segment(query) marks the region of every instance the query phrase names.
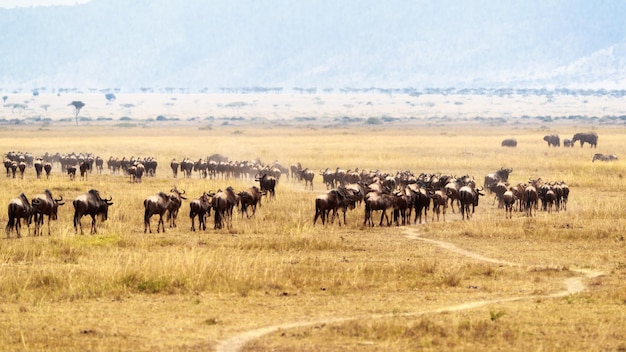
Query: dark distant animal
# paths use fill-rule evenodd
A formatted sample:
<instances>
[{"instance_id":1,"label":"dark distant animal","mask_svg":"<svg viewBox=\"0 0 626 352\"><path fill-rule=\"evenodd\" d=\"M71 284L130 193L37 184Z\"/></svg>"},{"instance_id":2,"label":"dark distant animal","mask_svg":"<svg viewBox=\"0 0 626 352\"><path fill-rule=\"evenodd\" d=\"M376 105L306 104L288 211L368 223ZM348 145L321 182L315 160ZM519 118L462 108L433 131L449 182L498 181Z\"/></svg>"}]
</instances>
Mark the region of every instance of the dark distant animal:
<instances>
[{"instance_id":1,"label":"dark distant animal","mask_svg":"<svg viewBox=\"0 0 626 352\"><path fill-rule=\"evenodd\" d=\"M76 175L76 167L74 166L68 166L67 169L67 173L69 176L70 180L74 180Z\"/></svg>"},{"instance_id":2,"label":"dark distant animal","mask_svg":"<svg viewBox=\"0 0 626 352\"><path fill-rule=\"evenodd\" d=\"M517 145L517 140L513 138L507 138L509 139L505 139L501 142L501 146L504 147L516 147Z\"/></svg>"},{"instance_id":3,"label":"dark distant animal","mask_svg":"<svg viewBox=\"0 0 626 352\"><path fill-rule=\"evenodd\" d=\"M474 212L477 205L478 207L479 197L485 195L481 193L482 189L475 189L469 186L462 186L459 191L459 198L461 209L462 219L466 219L469 220L471 216ZM470 204L472 208L470 215Z\"/></svg>"},{"instance_id":4,"label":"dark distant animal","mask_svg":"<svg viewBox=\"0 0 626 352\"><path fill-rule=\"evenodd\" d=\"M50 220L57 220L57 215L58 207L65 204L62 197L57 198L53 198L51 192L46 189L44 193L35 195L31 201L35 225L35 229L34 236L41 236L41 226L44 222L44 216L48 216L48 235L50 235Z\"/></svg>"},{"instance_id":5,"label":"dark distant animal","mask_svg":"<svg viewBox=\"0 0 626 352\"><path fill-rule=\"evenodd\" d=\"M180 191L174 186L170 191L170 197L171 201L168 205L167 212L167 218L169 222L170 228L176 228L176 222L177 216L183 200L186 200L186 197L184 197L185 191Z\"/></svg>"},{"instance_id":6,"label":"dark distant animal","mask_svg":"<svg viewBox=\"0 0 626 352\"><path fill-rule=\"evenodd\" d=\"M214 229L220 229L225 226L228 228L232 228L232 215L233 209L237 204L239 200L237 195L234 192L233 188L229 185L224 191L220 190L213 196L211 204L212 208L214 212Z\"/></svg>"},{"instance_id":7,"label":"dark distant animal","mask_svg":"<svg viewBox=\"0 0 626 352\"><path fill-rule=\"evenodd\" d=\"M413 195L413 205L415 213L413 222L417 223L419 217L419 223L422 223L422 214L424 223L427 222L427 212L430 205L431 197L426 189L418 186L414 184L410 184L409 187Z\"/></svg>"},{"instance_id":8,"label":"dark distant animal","mask_svg":"<svg viewBox=\"0 0 626 352\"><path fill-rule=\"evenodd\" d=\"M277 182L275 177L274 176L270 176L266 174L264 174L261 176L257 175L255 178L255 181L259 182L261 192L265 194L269 193L270 197L273 198L275 197L275 187Z\"/></svg>"},{"instance_id":9,"label":"dark distant animal","mask_svg":"<svg viewBox=\"0 0 626 352\"><path fill-rule=\"evenodd\" d=\"M85 161L84 161L79 164L80 175L82 180L87 180L87 173L91 170L91 166L89 162Z\"/></svg>"},{"instance_id":10,"label":"dark distant animal","mask_svg":"<svg viewBox=\"0 0 626 352\"><path fill-rule=\"evenodd\" d=\"M333 189L324 194L317 196L315 200L315 213L314 218L313 225L315 225L318 218L321 220L324 226L329 216L333 215L332 216L329 221L332 223L337 213L338 208L340 203L346 196L346 191L344 187L340 189Z\"/></svg>"},{"instance_id":11,"label":"dark distant animal","mask_svg":"<svg viewBox=\"0 0 626 352\"><path fill-rule=\"evenodd\" d=\"M574 144L570 138L564 138L563 141L563 146L566 147L573 147Z\"/></svg>"},{"instance_id":12,"label":"dark distant animal","mask_svg":"<svg viewBox=\"0 0 626 352\"><path fill-rule=\"evenodd\" d=\"M372 215L374 211L382 211L379 226L382 226L383 219L387 219L387 225L390 226L391 225L391 221L387 213L387 209L392 208L394 204L393 199L393 195L389 194L385 191L381 192L374 191L367 193L364 200L365 204L365 215L363 225L368 225L372 227L374 226Z\"/></svg>"},{"instance_id":13,"label":"dark distant animal","mask_svg":"<svg viewBox=\"0 0 626 352\"><path fill-rule=\"evenodd\" d=\"M596 132L594 131L588 131L590 132L585 132L577 133L573 136L572 141L573 145L576 141L580 141L581 148L583 147L584 143L588 143L591 147L596 148L597 146L598 136Z\"/></svg>"},{"instance_id":14,"label":"dark distant animal","mask_svg":"<svg viewBox=\"0 0 626 352\"><path fill-rule=\"evenodd\" d=\"M19 162L18 166L20 173L20 178L23 179L24 177L24 173L27 166L26 162L22 161L20 162Z\"/></svg>"},{"instance_id":15,"label":"dark distant animal","mask_svg":"<svg viewBox=\"0 0 626 352\"><path fill-rule=\"evenodd\" d=\"M513 191L509 190L507 190L503 195L503 199L505 210L505 217L508 218L512 218L512 217L513 205L514 207L516 201L516 197Z\"/></svg>"},{"instance_id":16,"label":"dark distant animal","mask_svg":"<svg viewBox=\"0 0 626 352\"><path fill-rule=\"evenodd\" d=\"M145 234L148 230L151 234L152 232L150 225L150 218L154 215L159 215L159 220L157 224L157 232L160 232L161 228L164 233L165 229L163 218L163 216L168 209L172 201L171 196L160 191L157 195L150 196L144 200L144 206L145 210L144 215L144 232Z\"/></svg>"},{"instance_id":17,"label":"dark distant animal","mask_svg":"<svg viewBox=\"0 0 626 352\"><path fill-rule=\"evenodd\" d=\"M46 178L49 179L51 172L52 168L52 164L49 162L45 162L43 167L46 174Z\"/></svg>"},{"instance_id":18,"label":"dark distant animal","mask_svg":"<svg viewBox=\"0 0 626 352\"><path fill-rule=\"evenodd\" d=\"M262 195L260 190L257 186L253 186L248 189L238 193L241 210L242 218L245 212L246 217L249 218L255 215L257 206L261 204L261 199ZM252 216L248 212L248 208L252 208Z\"/></svg>"},{"instance_id":19,"label":"dark distant animal","mask_svg":"<svg viewBox=\"0 0 626 352\"><path fill-rule=\"evenodd\" d=\"M108 218L108 207L113 205L112 198L106 199L102 198L97 190L91 189L85 194L80 195L72 202L75 210L74 215L74 226L76 231L80 228L81 236L83 233L81 218L86 215L90 215L92 219L91 234L97 234L96 221L96 215L101 215L101 221L106 221Z\"/></svg>"},{"instance_id":20,"label":"dark distant animal","mask_svg":"<svg viewBox=\"0 0 626 352\"><path fill-rule=\"evenodd\" d=\"M97 156L95 159L95 163L97 172L98 174L102 174L104 161L100 156Z\"/></svg>"},{"instance_id":21,"label":"dark distant animal","mask_svg":"<svg viewBox=\"0 0 626 352\"><path fill-rule=\"evenodd\" d=\"M309 184L310 190L313 190L313 180L315 175L314 171L311 170L307 168L304 168L306 169L300 171L300 176L305 182L305 189L307 189Z\"/></svg>"},{"instance_id":22,"label":"dark distant animal","mask_svg":"<svg viewBox=\"0 0 626 352\"><path fill-rule=\"evenodd\" d=\"M527 216L532 217L532 212L533 208L537 207L538 203L538 193L537 188L531 185L528 185L524 190L524 194L526 214Z\"/></svg>"},{"instance_id":23,"label":"dark distant animal","mask_svg":"<svg viewBox=\"0 0 626 352\"><path fill-rule=\"evenodd\" d=\"M556 147L560 147L560 138L558 134L550 134L552 135L547 135L543 137L543 140L547 142L549 147L553 146Z\"/></svg>"},{"instance_id":24,"label":"dark distant animal","mask_svg":"<svg viewBox=\"0 0 626 352\"><path fill-rule=\"evenodd\" d=\"M440 213L443 213L443 221L445 222L446 209L448 204L447 202L448 198L445 190L436 190L433 194L432 200L433 206L433 210L432 221L434 221L435 213L437 214L437 221L441 220L440 219Z\"/></svg>"},{"instance_id":25,"label":"dark distant animal","mask_svg":"<svg viewBox=\"0 0 626 352\"><path fill-rule=\"evenodd\" d=\"M326 170L321 170L320 173L321 174L323 183L326 185L327 189L331 189L334 188L335 184L335 173L333 172L328 168L324 169Z\"/></svg>"},{"instance_id":26,"label":"dark distant animal","mask_svg":"<svg viewBox=\"0 0 626 352\"><path fill-rule=\"evenodd\" d=\"M12 160L8 159L5 159L3 163L4 163L4 167L6 168L6 176L9 177L11 176L11 174Z\"/></svg>"},{"instance_id":27,"label":"dark distant animal","mask_svg":"<svg viewBox=\"0 0 626 352\"><path fill-rule=\"evenodd\" d=\"M21 237L20 231L22 219L26 222L28 229L29 234L30 232L30 225L32 221L33 211L32 205L24 194L25 193L21 193L18 197L10 200L8 206L8 222L6 228L7 239L10 237L10 231L15 229L17 235L17 239Z\"/></svg>"},{"instance_id":28,"label":"dark distant animal","mask_svg":"<svg viewBox=\"0 0 626 352\"><path fill-rule=\"evenodd\" d=\"M43 161L42 159L38 159L34 162L34 166L36 173L36 178L39 179L40 179L43 169Z\"/></svg>"},{"instance_id":29,"label":"dark distant animal","mask_svg":"<svg viewBox=\"0 0 626 352\"><path fill-rule=\"evenodd\" d=\"M595 162L596 160L603 161L613 161L618 160L617 156L613 154L607 155L597 153L593 155L592 162Z\"/></svg>"},{"instance_id":30,"label":"dark distant animal","mask_svg":"<svg viewBox=\"0 0 626 352\"><path fill-rule=\"evenodd\" d=\"M198 217L198 229L205 231L206 229L206 217L210 216L211 204L211 197L215 194L212 192L204 192L201 196L195 199L190 202L190 212L189 216L191 220L191 231L195 231L195 223L194 221L195 217Z\"/></svg>"}]
</instances>

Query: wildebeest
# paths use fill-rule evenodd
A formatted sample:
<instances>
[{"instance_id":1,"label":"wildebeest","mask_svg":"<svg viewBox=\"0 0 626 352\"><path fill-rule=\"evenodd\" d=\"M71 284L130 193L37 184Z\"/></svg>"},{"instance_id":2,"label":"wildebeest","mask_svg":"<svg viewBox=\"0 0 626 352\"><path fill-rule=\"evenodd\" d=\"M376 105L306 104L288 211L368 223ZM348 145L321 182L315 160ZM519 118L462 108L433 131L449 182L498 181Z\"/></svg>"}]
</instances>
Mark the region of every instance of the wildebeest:
<instances>
[{"instance_id":1,"label":"wildebeest","mask_svg":"<svg viewBox=\"0 0 626 352\"><path fill-rule=\"evenodd\" d=\"M348 195L347 191L343 186L338 189L333 189L324 194L317 196L315 200L315 213L313 223L315 225L318 218L320 218L324 226L326 222L328 220L332 223L337 215L338 208L341 206L347 208L349 203L345 201ZM344 225L345 223L345 211L344 213ZM332 214L332 218L328 219L331 214ZM341 220L339 220L339 225L341 225Z\"/></svg>"},{"instance_id":2,"label":"wildebeest","mask_svg":"<svg viewBox=\"0 0 626 352\"><path fill-rule=\"evenodd\" d=\"M179 210L182 204L182 200L187 199L183 195L186 191L180 191L174 186L170 191L170 197L171 201L168 205L167 212L168 212L167 217L171 229L176 227L176 221Z\"/></svg>"},{"instance_id":3,"label":"wildebeest","mask_svg":"<svg viewBox=\"0 0 626 352\"><path fill-rule=\"evenodd\" d=\"M34 167L36 172L36 178L39 179L40 179L43 169L43 161L41 158L37 158L34 163Z\"/></svg>"},{"instance_id":4,"label":"wildebeest","mask_svg":"<svg viewBox=\"0 0 626 352\"><path fill-rule=\"evenodd\" d=\"M57 215L58 207L65 204L62 197L54 198L49 190L45 189L44 193L35 195L31 201L35 225L35 229L34 236L41 236L41 226L44 222L44 216L48 216L48 235L50 235L50 220L57 220Z\"/></svg>"},{"instance_id":5,"label":"wildebeest","mask_svg":"<svg viewBox=\"0 0 626 352\"><path fill-rule=\"evenodd\" d=\"M313 190L313 181L315 174L312 170L306 168L300 171L300 176L305 182L305 189L307 189L307 185L311 186L310 187L310 190Z\"/></svg>"},{"instance_id":6,"label":"wildebeest","mask_svg":"<svg viewBox=\"0 0 626 352\"><path fill-rule=\"evenodd\" d=\"M8 222L6 228L7 239L10 237L10 231L15 228L17 236L19 239L21 236L20 231L22 219L26 222L28 228L28 232L30 232L30 225L32 221L33 211L32 206L27 198L23 192L18 197L10 200L8 206Z\"/></svg>"},{"instance_id":7,"label":"wildebeest","mask_svg":"<svg viewBox=\"0 0 626 352\"><path fill-rule=\"evenodd\" d=\"M459 191L459 200L461 205L461 209L462 219L466 219L469 220L471 216L474 212L477 205L478 207L479 197L485 194L481 193L482 189L475 189L469 186L462 186ZM472 206L472 210L470 215L470 205Z\"/></svg>"},{"instance_id":8,"label":"wildebeest","mask_svg":"<svg viewBox=\"0 0 626 352\"><path fill-rule=\"evenodd\" d=\"M598 153L597 153L593 155L592 162L595 162L596 160L603 161L613 161L618 160L617 156L614 154L606 155Z\"/></svg>"},{"instance_id":9,"label":"wildebeest","mask_svg":"<svg viewBox=\"0 0 626 352\"><path fill-rule=\"evenodd\" d=\"M49 162L45 162L43 167L46 174L46 177L48 180L51 173L52 168L52 164Z\"/></svg>"},{"instance_id":10,"label":"wildebeest","mask_svg":"<svg viewBox=\"0 0 626 352\"><path fill-rule=\"evenodd\" d=\"M83 233L81 218L86 215L90 215L92 219L91 234L97 234L96 223L96 215L101 215L101 221L106 221L108 218L108 206L113 205L112 198L106 199L101 198L100 194L96 189L91 189L85 194L80 195L72 202L75 210L74 215L74 227L76 232L80 228L81 236Z\"/></svg>"},{"instance_id":11,"label":"wildebeest","mask_svg":"<svg viewBox=\"0 0 626 352\"><path fill-rule=\"evenodd\" d=\"M242 217L245 212L246 217L250 219L251 215L248 212L248 207L252 208L252 216L255 216L257 204L260 205L261 203L261 198L262 194L259 188L254 185L246 190L239 192L238 194L241 207L241 211Z\"/></svg>"},{"instance_id":12,"label":"wildebeest","mask_svg":"<svg viewBox=\"0 0 626 352\"><path fill-rule=\"evenodd\" d=\"M275 193L276 179L274 176L270 176L266 174L264 174L261 176L257 175L255 178L255 181L259 182L260 186L261 187L259 187L262 193L266 194L269 192L271 198L275 198Z\"/></svg>"},{"instance_id":13,"label":"wildebeest","mask_svg":"<svg viewBox=\"0 0 626 352\"><path fill-rule=\"evenodd\" d=\"M172 196L164 193L165 192L160 192L157 194L149 197L144 200L144 206L145 210L144 215L144 232L145 234L148 230L151 234L152 232L150 225L150 218L154 215L159 215L159 220L157 224L157 234L162 229L165 233L165 228L163 218L163 216L168 209L172 201Z\"/></svg>"},{"instance_id":14,"label":"wildebeest","mask_svg":"<svg viewBox=\"0 0 626 352\"><path fill-rule=\"evenodd\" d=\"M445 190L436 190L433 194L432 200L433 206L433 210L432 221L434 221L435 213L437 214L437 221L439 221L440 213L443 213L443 221L445 222L446 209L448 204L447 201L447 195Z\"/></svg>"},{"instance_id":15,"label":"wildebeest","mask_svg":"<svg viewBox=\"0 0 626 352\"><path fill-rule=\"evenodd\" d=\"M427 212L430 205L430 200L431 198L426 189L415 184L410 184L409 187L413 195L413 205L415 213L413 222L417 223L419 217L419 223L422 223L422 214L423 216L423 221L427 223Z\"/></svg>"},{"instance_id":16,"label":"wildebeest","mask_svg":"<svg viewBox=\"0 0 626 352\"><path fill-rule=\"evenodd\" d=\"M501 143L501 146L504 147L516 147L517 145L517 140L514 138L506 138L508 139L504 139Z\"/></svg>"},{"instance_id":17,"label":"wildebeest","mask_svg":"<svg viewBox=\"0 0 626 352\"><path fill-rule=\"evenodd\" d=\"M516 197L513 191L512 190L508 190L504 192L503 197L502 197L505 209L505 217L508 218L512 218L512 215L513 207L516 201Z\"/></svg>"},{"instance_id":18,"label":"wildebeest","mask_svg":"<svg viewBox=\"0 0 626 352\"><path fill-rule=\"evenodd\" d=\"M379 226L382 226L383 219L387 219L387 225L390 226L391 224L390 218L387 214L387 209L392 208L394 203L393 200L393 195L389 194L387 190L382 191L384 192L373 191L366 194L364 202L365 202L365 213L363 225L367 224L373 227L374 225L372 218L373 211L382 211Z\"/></svg>"},{"instance_id":19,"label":"wildebeest","mask_svg":"<svg viewBox=\"0 0 626 352\"><path fill-rule=\"evenodd\" d=\"M320 173L321 174L323 183L326 185L327 189L331 189L334 188L335 184L335 173L333 172L328 168L324 169L326 170L321 170Z\"/></svg>"},{"instance_id":20,"label":"wildebeest","mask_svg":"<svg viewBox=\"0 0 626 352\"><path fill-rule=\"evenodd\" d=\"M212 192L204 192L201 196L195 199L190 202L190 212L189 216L191 220L191 231L195 231L195 224L194 220L197 215L198 218L198 229L205 231L206 229L206 217L210 216L211 204L211 197L215 194Z\"/></svg>"},{"instance_id":21,"label":"wildebeest","mask_svg":"<svg viewBox=\"0 0 626 352\"><path fill-rule=\"evenodd\" d=\"M556 147L560 147L560 138L558 134L550 134L552 135L547 135L543 137L543 140L547 142L549 147L553 146Z\"/></svg>"},{"instance_id":22,"label":"wildebeest","mask_svg":"<svg viewBox=\"0 0 626 352\"><path fill-rule=\"evenodd\" d=\"M211 204L214 212L214 229L220 229L224 227L225 224L227 228L232 228L232 215L233 209L237 204L239 200L232 187L228 186L224 191L220 190L213 196Z\"/></svg>"},{"instance_id":23,"label":"wildebeest","mask_svg":"<svg viewBox=\"0 0 626 352\"><path fill-rule=\"evenodd\" d=\"M525 188L524 193L525 204L526 214L527 216L532 217L532 211L533 207L536 207L538 203L538 192L536 188L536 187L529 185Z\"/></svg>"},{"instance_id":24,"label":"wildebeest","mask_svg":"<svg viewBox=\"0 0 626 352\"><path fill-rule=\"evenodd\" d=\"M76 175L76 167L74 166L68 166L67 169L67 173L69 176L70 180L74 180Z\"/></svg>"},{"instance_id":25,"label":"wildebeest","mask_svg":"<svg viewBox=\"0 0 626 352\"><path fill-rule=\"evenodd\" d=\"M598 136L596 132L594 131L591 131L587 132L583 132L577 133L573 136L572 141L573 145L576 141L580 141L581 148L583 147L584 143L588 143L591 147L596 148L597 146Z\"/></svg>"},{"instance_id":26,"label":"wildebeest","mask_svg":"<svg viewBox=\"0 0 626 352\"><path fill-rule=\"evenodd\" d=\"M91 165L88 161L84 161L79 164L80 175L82 180L86 180L87 178L87 174L91 169Z\"/></svg>"},{"instance_id":27,"label":"wildebeest","mask_svg":"<svg viewBox=\"0 0 626 352\"><path fill-rule=\"evenodd\" d=\"M20 161L22 162L19 162L18 166L20 173L20 178L23 179L24 177L24 173L27 166L27 165L24 161Z\"/></svg>"},{"instance_id":28,"label":"wildebeest","mask_svg":"<svg viewBox=\"0 0 626 352\"><path fill-rule=\"evenodd\" d=\"M494 186L499 182L507 183L509 175L512 173L513 169L511 168L506 168L502 167L493 173L487 174L484 179L483 188L488 190L490 192L494 192Z\"/></svg>"}]
</instances>

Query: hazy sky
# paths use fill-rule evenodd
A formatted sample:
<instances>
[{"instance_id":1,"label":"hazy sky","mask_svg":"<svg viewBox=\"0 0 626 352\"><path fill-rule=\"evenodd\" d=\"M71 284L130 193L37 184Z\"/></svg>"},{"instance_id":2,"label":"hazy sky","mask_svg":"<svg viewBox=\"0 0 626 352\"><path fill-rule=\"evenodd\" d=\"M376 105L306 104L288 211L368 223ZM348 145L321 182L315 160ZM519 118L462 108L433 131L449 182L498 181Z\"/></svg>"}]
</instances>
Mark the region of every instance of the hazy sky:
<instances>
[{"instance_id":1,"label":"hazy sky","mask_svg":"<svg viewBox=\"0 0 626 352\"><path fill-rule=\"evenodd\" d=\"M65 5L74 5L80 3L85 3L91 0L0 0L0 8L30 7L42 6Z\"/></svg>"}]
</instances>

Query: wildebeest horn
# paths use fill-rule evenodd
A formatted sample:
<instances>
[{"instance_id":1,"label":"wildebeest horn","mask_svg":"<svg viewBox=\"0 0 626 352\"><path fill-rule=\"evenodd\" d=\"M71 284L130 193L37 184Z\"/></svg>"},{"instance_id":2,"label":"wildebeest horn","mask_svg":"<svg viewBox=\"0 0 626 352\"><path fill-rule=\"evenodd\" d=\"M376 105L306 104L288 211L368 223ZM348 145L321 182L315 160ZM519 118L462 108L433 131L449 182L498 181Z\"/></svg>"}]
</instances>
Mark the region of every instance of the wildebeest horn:
<instances>
[{"instance_id":1,"label":"wildebeest horn","mask_svg":"<svg viewBox=\"0 0 626 352\"><path fill-rule=\"evenodd\" d=\"M54 199L57 203L63 200L63 197L61 196L60 195L58 199Z\"/></svg>"}]
</instances>

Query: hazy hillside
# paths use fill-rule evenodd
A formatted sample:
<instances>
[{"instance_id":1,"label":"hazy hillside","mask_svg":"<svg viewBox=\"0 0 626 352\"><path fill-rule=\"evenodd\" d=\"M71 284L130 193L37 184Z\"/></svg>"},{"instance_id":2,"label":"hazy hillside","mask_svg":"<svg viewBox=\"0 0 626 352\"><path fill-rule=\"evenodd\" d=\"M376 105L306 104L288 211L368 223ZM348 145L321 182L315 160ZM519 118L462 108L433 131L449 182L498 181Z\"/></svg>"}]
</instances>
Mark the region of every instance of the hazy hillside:
<instances>
[{"instance_id":1,"label":"hazy hillside","mask_svg":"<svg viewBox=\"0 0 626 352\"><path fill-rule=\"evenodd\" d=\"M220 1L187 0L182 3L169 0L93 0L88 4L66 7L0 9L0 62L0 89L30 89L39 87L120 88L128 91L143 87L158 88L168 87L217 90L221 87L263 86L268 87L420 87L575 86L626 83L626 27L622 24L626 14L626 2L550 1L503 2L482 0L466 1L349 1L315 0L308 1L250 0Z\"/></svg>"}]
</instances>

